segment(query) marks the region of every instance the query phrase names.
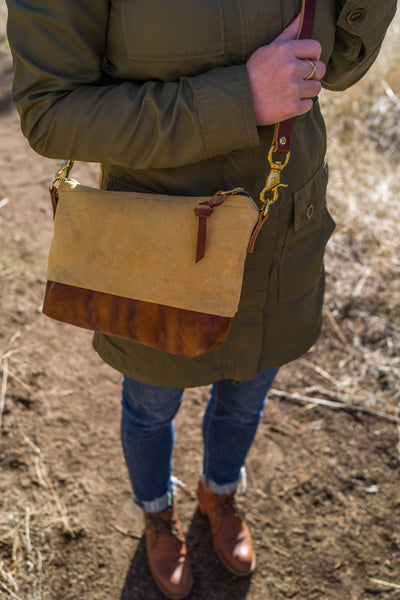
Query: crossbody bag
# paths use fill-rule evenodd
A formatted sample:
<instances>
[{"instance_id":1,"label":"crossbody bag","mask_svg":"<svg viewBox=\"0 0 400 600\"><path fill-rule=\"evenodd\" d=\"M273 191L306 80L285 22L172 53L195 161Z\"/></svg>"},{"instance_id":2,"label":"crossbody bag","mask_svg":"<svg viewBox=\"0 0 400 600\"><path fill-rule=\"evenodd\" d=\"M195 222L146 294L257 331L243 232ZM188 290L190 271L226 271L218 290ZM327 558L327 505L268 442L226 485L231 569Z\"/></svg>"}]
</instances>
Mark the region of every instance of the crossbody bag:
<instances>
[{"instance_id":1,"label":"crossbody bag","mask_svg":"<svg viewBox=\"0 0 400 600\"><path fill-rule=\"evenodd\" d=\"M69 177L73 160L62 162L50 189L54 214L54 231L49 254L43 313L56 320L132 341L179 356L195 357L215 348L226 340L239 305L246 255L253 250L255 241L268 216L269 207L277 201L280 187L287 187L281 180L281 174L290 159L290 134L294 122L290 119L276 125L272 146L268 154L269 170L265 186L260 193L260 208L243 188L217 192L211 197L158 195L147 193L111 191L84 186ZM316 0L303 0L301 25L298 37L311 38Z\"/></svg>"}]
</instances>

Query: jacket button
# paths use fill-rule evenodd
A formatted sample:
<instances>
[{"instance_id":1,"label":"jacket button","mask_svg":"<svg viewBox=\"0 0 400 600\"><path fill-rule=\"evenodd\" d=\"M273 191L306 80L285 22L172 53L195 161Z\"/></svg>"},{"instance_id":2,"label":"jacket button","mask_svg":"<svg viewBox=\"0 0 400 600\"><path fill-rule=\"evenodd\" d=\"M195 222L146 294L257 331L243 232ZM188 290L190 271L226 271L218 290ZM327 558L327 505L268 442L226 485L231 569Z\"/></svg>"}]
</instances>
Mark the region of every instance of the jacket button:
<instances>
[{"instance_id":1,"label":"jacket button","mask_svg":"<svg viewBox=\"0 0 400 600\"><path fill-rule=\"evenodd\" d=\"M307 208L307 214L306 212L307 218L307 219L311 219L314 213L314 208L313 204L309 204Z\"/></svg>"},{"instance_id":2,"label":"jacket button","mask_svg":"<svg viewBox=\"0 0 400 600\"><path fill-rule=\"evenodd\" d=\"M361 9L356 9L351 11L347 14L346 19L347 23L351 24L355 24L359 23L364 20L364 19L366 15L366 11L367 10L359 8Z\"/></svg>"}]
</instances>

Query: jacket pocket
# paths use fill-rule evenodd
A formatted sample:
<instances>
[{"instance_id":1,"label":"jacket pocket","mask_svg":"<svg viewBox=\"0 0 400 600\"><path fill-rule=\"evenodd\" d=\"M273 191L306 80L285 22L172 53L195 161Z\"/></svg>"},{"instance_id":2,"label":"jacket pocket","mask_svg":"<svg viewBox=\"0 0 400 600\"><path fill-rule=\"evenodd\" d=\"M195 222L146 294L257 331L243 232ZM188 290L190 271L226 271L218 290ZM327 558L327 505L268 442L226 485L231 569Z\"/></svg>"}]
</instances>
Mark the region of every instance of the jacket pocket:
<instances>
[{"instance_id":1,"label":"jacket pocket","mask_svg":"<svg viewBox=\"0 0 400 600\"><path fill-rule=\"evenodd\" d=\"M376 58L387 29L396 11L396 0L348 0L336 0L338 15L334 47L332 55L327 67L327 73L324 80L328 88L338 89L344 89L359 80Z\"/></svg>"},{"instance_id":2,"label":"jacket pocket","mask_svg":"<svg viewBox=\"0 0 400 600\"><path fill-rule=\"evenodd\" d=\"M320 278L323 268L323 258L326 244L335 228L335 224L327 209L325 197L328 174L327 166L324 162L309 182L293 194L294 208L294 220L287 233L279 269L279 301L283 303L293 301L301 297L311 290Z\"/></svg>"},{"instance_id":3,"label":"jacket pocket","mask_svg":"<svg viewBox=\"0 0 400 600\"><path fill-rule=\"evenodd\" d=\"M155 59L160 61L189 60L218 56L224 53L224 31L221 4L221 0L172 0L168 2L164 0L154 0L150 2L146 0L122 0L122 23L128 57L135 60L145 60L150 61Z\"/></svg>"},{"instance_id":4,"label":"jacket pocket","mask_svg":"<svg viewBox=\"0 0 400 600\"><path fill-rule=\"evenodd\" d=\"M361 2L358 0L350 0L343 3L340 9L337 26L336 46L342 55L350 61L358 61L374 52L381 43L387 28L395 13L396 5L395 0L374 0L368 3ZM361 7L365 4L365 8Z\"/></svg>"}]
</instances>

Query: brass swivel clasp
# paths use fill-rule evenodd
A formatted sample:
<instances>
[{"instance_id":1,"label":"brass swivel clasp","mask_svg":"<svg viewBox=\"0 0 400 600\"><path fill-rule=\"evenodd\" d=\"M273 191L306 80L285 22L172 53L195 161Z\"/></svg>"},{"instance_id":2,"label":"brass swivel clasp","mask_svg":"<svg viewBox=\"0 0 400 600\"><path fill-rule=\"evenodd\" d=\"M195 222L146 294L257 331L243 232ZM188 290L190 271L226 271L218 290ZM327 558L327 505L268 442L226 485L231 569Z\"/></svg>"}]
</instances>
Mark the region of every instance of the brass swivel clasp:
<instances>
[{"instance_id":1,"label":"brass swivel clasp","mask_svg":"<svg viewBox=\"0 0 400 600\"><path fill-rule=\"evenodd\" d=\"M287 153L283 162L273 160L274 149L274 145L269 149L268 160L270 167L270 171L266 181L265 185L260 194L260 200L262 204L261 211L263 214L263 218L267 217L270 206L277 201L280 187L288 187L288 185L281 183L281 172L285 167L289 161L290 157L290 152ZM272 195L268 198L266 196L268 192Z\"/></svg>"},{"instance_id":2,"label":"brass swivel clasp","mask_svg":"<svg viewBox=\"0 0 400 600\"><path fill-rule=\"evenodd\" d=\"M49 188L52 205L53 211L53 217L55 216L58 200L58 184L68 179L71 170L73 165L74 160L64 160L56 165L59 167L59 168Z\"/></svg>"},{"instance_id":3,"label":"brass swivel clasp","mask_svg":"<svg viewBox=\"0 0 400 600\"><path fill-rule=\"evenodd\" d=\"M50 186L50 192L54 189L56 183L59 183L68 179L71 170L73 166L74 162L73 160L64 160L56 164L59 168L55 176L55 177Z\"/></svg>"}]
</instances>

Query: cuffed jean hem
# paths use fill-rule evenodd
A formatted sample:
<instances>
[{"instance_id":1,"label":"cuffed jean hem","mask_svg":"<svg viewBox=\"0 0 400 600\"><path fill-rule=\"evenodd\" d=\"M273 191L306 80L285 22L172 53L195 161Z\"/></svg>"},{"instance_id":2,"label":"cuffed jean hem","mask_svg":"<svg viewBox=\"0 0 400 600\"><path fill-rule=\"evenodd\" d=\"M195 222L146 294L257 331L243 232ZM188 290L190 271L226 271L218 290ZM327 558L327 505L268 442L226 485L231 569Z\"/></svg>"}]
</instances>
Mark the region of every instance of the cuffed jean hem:
<instances>
[{"instance_id":1,"label":"cuffed jean hem","mask_svg":"<svg viewBox=\"0 0 400 600\"><path fill-rule=\"evenodd\" d=\"M136 498L134 498L134 502L142 508L145 512L153 514L163 512L170 508L173 503L173 491L168 491L162 496L154 500L150 501L140 501Z\"/></svg>"},{"instance_id":2,"label":"cuffed jean hem","mask_svg":"<svg viewBox=\"0 0 400 600\"><path fill-rule=\"evenodd\" d=\"M223 494L228 494L236 490L239 484L240 479L235 481L231 483L223 484L218 484L214 481L205 477L205 475L202 475L201 478L202 483L210 490L212 494L220 495Z\"/></svg>"}]
</instances>

